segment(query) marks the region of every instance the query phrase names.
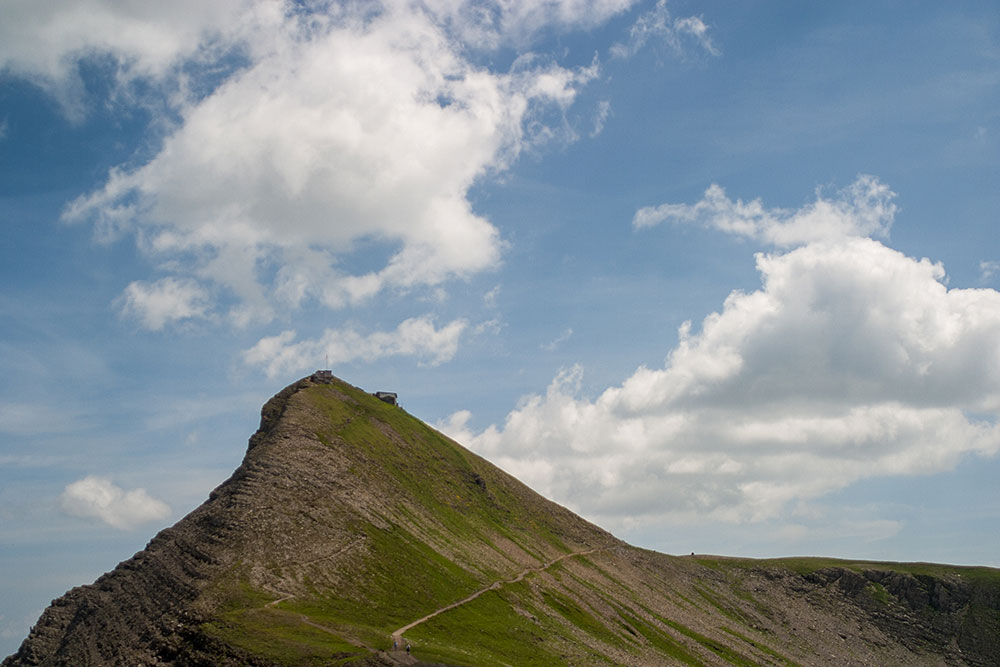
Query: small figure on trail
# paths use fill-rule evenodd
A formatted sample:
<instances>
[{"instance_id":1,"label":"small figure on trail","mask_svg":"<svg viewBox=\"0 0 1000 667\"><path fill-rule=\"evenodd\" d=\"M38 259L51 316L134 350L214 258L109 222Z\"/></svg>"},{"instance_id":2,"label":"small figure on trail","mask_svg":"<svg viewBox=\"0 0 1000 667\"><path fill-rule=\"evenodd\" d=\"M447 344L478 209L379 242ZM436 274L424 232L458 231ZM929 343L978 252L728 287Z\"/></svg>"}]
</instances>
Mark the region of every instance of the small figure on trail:
<instances>
[{"instance_id":1,"label":"small figure on trail","mask_svg":"<svg viewBox=\"0 0 1000 667\"><path fill-rule=\"evenodd\" d=\"M398 645L397 640L394 636L393 639L393 651L395 651L398 649Z\"/></svg>"},{"instance_id":2,"label":"small figure on trail","mask_svg":"<svg viewBox=\"0 0 1000 667\"><path fill-rule=\"evenodd\" d=\"M410 642L407 642L405 648L406 654L409 655L411 651L411 647L409 643Z\"/></svg>"}]
</instances>

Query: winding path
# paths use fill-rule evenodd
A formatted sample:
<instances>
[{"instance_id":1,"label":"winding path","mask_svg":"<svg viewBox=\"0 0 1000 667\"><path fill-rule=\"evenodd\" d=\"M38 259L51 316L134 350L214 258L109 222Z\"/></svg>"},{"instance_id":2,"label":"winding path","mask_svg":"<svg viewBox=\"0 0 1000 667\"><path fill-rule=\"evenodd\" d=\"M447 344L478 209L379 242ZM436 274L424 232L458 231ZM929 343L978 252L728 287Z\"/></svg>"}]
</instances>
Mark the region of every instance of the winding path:
<instances>
[{"instance_id":1,"label":"winding path","mask_svg":"<svg viewBox=\"0 0 1000 667\"><path fill-rule=\"evenodd\" d=\"M503 586L520 582L529 574L543 572L558 563L569 558L587 555L612 548L611 546L603 546L564 554L539 566L525 569L511 579L496 581L464 598L440 608L394 631L391 635L394 642L399 648L391 653L401 662L408 663L415 660L411 656L403 654L401 647L405 645L403 634L417 626L439 615L472 601L491 590L496 590ZM314 622L305 615L300 615L301 621L305 624L343 639L343 635L335 630ZM270 589L281 597L263 605L270 608L295 597L294 593ZM323 560L339 554L354 545L357 541L348 545L335 554L315 560ZM376 649L359 646L372 652Z\"/></svg>"},{"instance_id":2,"label":"winding path","mask_svg":"<svg viewBox=\"0 0 1000 667\"><path fill-rule=\"evenodd\" d=\"M331 559L342 554L349 549L364 541L365 537L361 536L342 547L336 551L330 554L306 561L285 563L283 567L294 566L300 567L313 564L325 560ZM264 588L282 596L281 598L266 603L263 607L273 607L282 602L286 601L295 597L293 593L278 590L264 584Z\"/></svg>"},{"instance_id":3,"label":"winding path","mask_svg":"<svg viewBox=\"0 0 1000 667\"><path fill-rule=\"evenodd\" d=\"M521 581L530 574L544 571L554 565L568 558L587 555L610 548L606 546L564 554L540 566L526 569L513 578L508 580L497 581L463 599L445 606L413 622L394 631L391 636L395 642L403 645L402 634L436 616L465 604L475 599L489 591L498 589L502 586L517 583Z\"/></svg>"},{"instance_id":4,"label":"winding path","mask_svg":"<svg viewBox=\"0 0 1000 667\"><path fill-rule=\"evenodd\" d=\"M301 566L308 565L333 558L339 555L365 540L363 536L354 540L331 554L307 561L286 564L286 565ZM334 636L342 640L346 640L342 633L330 628L312 621L308 616L300 614L300 619L302 623L325 632ZM295 597L295 594L280 590L264 585L265 588L282 597L266 603L264 608L272 608L279 604ZM367 648L370 652L374 649L362 646L358 646L358 648Z\"/></svg>"}]
</instances>

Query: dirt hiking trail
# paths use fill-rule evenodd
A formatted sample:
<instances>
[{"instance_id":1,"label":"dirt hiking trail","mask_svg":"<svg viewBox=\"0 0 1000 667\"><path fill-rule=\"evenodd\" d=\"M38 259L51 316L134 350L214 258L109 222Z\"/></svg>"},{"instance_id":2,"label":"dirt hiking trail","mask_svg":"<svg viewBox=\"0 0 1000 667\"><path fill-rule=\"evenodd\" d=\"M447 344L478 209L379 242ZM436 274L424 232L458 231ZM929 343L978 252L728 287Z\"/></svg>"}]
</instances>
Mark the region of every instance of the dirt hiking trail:
<instances>
[{"instance_id":1,"label":"dirt hiking trail","mask_svg":"<svg viewBox=\"0 0 1000 667\"><path fill-rule=\"evenodd\" d=\"M498 589L503 586L520 582L529 574L541 572L568 558L587 555L606 549L610 547L599 547L586 550L567 553L539 566L525 569L512 579L497 581L463 599L445 606L394 631L391 636L400 647L406 646L402 634L436 616L472 601L489 591Z\"/></svg>"}]
</instances>

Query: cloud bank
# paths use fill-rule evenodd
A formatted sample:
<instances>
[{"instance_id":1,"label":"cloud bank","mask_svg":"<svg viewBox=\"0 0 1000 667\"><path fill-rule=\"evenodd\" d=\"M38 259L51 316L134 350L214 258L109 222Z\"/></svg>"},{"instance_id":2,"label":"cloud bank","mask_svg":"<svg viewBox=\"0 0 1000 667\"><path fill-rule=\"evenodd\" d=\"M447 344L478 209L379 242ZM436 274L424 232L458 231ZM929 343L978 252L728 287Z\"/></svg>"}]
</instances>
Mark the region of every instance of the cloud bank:
<instances>
[{"instance_id":1,"label":"cloud bank","mask_svg":"<svg viewBox=\"0 0 1000 667\"><path fill-rule=\"evenodd\" d=\"M109 525L119 529L126 530L154 521L160 521L169 517L171 512L170 507L163 502L150 496L144 489L138 488L127 491L115 485L106 477L88 476L66 486L60 497L60 507L66 513L72 516L98 519Z\"/></svg>"},{"instance_id":2,"label":"cloud bank","mask_svg":"<svg viewBox=\"0 0 1000 667\"><path fill-rule=\"evenodd\" d=\"M688 321L679 330L679 341L661 368L640 367L627 380L592 399L580 395L581 367L570 368L556 377L544 395L530 395L498 425L477 433L468 429L470 415L461 411L439 426L539 490L594 518L620 525L629 520L716 520L747 523L775 518L793 507L873 476L926 474L951 469L965 454L994 455L1000 448L1000 295L993 289L947 289L944 267L929 260L912 258L857 233L887 230L893 209L888 190L866 176L835 201L820 200L797 211L777 212L720 199L668 210L668 215L776 243L804 243L785 253L761 253L755 256L762 286L754 292L735 291L696 328Z\"/></svg>"}]
</instances>

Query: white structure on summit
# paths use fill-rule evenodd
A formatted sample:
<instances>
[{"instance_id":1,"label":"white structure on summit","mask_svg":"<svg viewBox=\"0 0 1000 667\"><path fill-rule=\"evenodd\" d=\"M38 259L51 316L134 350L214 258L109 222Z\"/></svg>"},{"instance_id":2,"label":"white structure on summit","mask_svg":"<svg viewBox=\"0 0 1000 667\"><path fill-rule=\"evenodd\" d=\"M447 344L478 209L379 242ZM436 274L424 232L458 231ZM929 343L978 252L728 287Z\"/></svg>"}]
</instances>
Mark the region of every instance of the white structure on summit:
<instances>
[{"instance_id":1,"label":"white structure on summit","mask_svg":"<svg viewBox=\"0 0 1000 667\"><path fill-rule=\"evenodd\" d=\"M333 382L333 374L331 370L317 370L311 377L312 381L319 384L329 384Z\"/></svg>"}]
</instances>

